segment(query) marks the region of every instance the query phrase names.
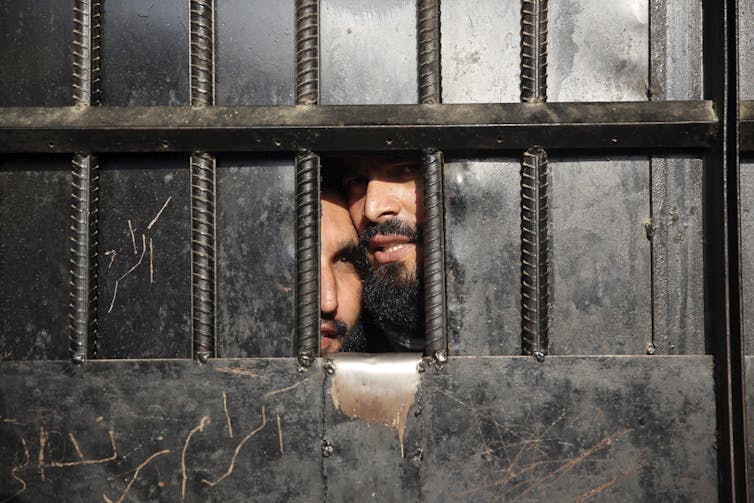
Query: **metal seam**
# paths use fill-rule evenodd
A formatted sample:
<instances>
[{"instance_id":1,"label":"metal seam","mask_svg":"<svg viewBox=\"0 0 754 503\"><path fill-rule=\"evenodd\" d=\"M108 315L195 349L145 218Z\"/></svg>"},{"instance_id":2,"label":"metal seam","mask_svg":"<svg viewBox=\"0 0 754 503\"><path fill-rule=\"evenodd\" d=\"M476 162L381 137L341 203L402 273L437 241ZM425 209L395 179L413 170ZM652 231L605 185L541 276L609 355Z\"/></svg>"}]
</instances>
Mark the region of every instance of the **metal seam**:
<instances>
[{"instance_id":1,"label":"metal seam","mask_svg":"<svg viewBox=\"0 0 754 503\"><path fill-rule=\"evenodd\" d=\"M541 357L547 354L549 342L548 338L549 328L549 233L549 184L548 161L546 153L541 147L533 147L524 153L521 174L521 259L522 349L524 354Z\"/></svg>"},{"instance_id":2,"label":"metal seam","mask_svg":"<svg viewBox=\"0 0 754 503\"><path fill-rule=\"evenodd\" d=\"M442 177L443 155L439 150L432 148L422 150L423 192L424 202L423 269L424 293L425 355L434 357L439 363L445 361L447 356L445 271L444 240L443 183ZM419 99L421 104L441 104L440 4L439 0L419 0L417 5L418 75Z\"/></svg>"},{"instance_id":3,"label":"metal seam","mask_svg":"<svg viewBox=\"0 0 754 503\"><path fill-rule=\"evenodd\" d=\"M206 152L198 151L191 154L190 163L191 197L191 277L192 298L191 311L192 351L194 359L202 363L216 355L216 161L214 156ZM190 0L190 66L191 82L190 93L191 105L195 107L213 106L215 97L214 38L214 0Z\"/></svg>"},{"instance_id":4,"label":"metal seam","mask_svg":"<svg viewBox=\"0 0 754 503\"><path fill-rule=\"evenodd\" d=\"M80 364L97 355L98 315L98 268L99 184L98 163L96 157L86 152L75 153L72 159L70 264L69 349L72 362ZM74 4L73 27L73 100L77 107L97 106L100 101L101 0L76 0Z\"/></svg>"}]
</instances>

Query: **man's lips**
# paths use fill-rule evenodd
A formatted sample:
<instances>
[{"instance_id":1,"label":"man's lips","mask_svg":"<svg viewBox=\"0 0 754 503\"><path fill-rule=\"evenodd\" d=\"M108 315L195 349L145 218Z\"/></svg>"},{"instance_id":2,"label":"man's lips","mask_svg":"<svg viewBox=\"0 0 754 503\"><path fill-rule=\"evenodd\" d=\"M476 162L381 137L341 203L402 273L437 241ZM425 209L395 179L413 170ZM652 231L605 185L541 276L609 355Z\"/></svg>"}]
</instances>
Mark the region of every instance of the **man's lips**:
<instances>
[{"instance_id":1,"label":"man's lips","mask_svg":"<svg viewBox=\"0 0 754 503\"><path fill-rule=\"evenodd\" d=\"M337 338L338 331L332 324L322 322L320 326L321 335L320 340L320 348L323 352L327 350L331 343L335 342Z\"/></svg>"},{"instance_id":2,"label":"man's lips","mask_svg":"<svg viewBox=\"0 0 754 503\"><path fill-rule=\"evenodd\" d=\"M369 240L369 250L374 256L375 263L379 265L397 261L402 259L403 257L416 249L416 244L407 237L400 235L377 235Z\"/></svg>"}]
</instances>

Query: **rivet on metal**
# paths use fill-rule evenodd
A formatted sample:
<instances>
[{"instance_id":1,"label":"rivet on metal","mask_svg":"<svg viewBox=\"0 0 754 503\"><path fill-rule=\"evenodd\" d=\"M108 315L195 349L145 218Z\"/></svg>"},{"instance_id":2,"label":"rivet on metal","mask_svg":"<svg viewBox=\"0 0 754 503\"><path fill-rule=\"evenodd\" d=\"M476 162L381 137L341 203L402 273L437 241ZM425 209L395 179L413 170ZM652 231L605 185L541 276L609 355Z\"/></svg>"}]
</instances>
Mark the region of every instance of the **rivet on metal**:
<instances>
[{"instance_id":1,"label":"rivet on metal","mask_svg":"<svg viewBox=\"0 0 754 503\"><path fill-rule=\"evenodd\" d=\"M321 446L322 457L329 457L333 454L334 450L334 448L332 444L328 441L327 440L323 440Z\"/></svg>"},{"instance_id":2,"label":"rivet on metal","mask_svg":"<svg viewBox=\"0 0 754 503\"><path fill-rule=\"evenodd\" d=\"M323 368L326 374L330 375L334 375L335 373L335 369L334 362L331 360L326 360L323 366Z\"/></svg>"},{"instance_id":3,"label":"rivet on metal","mask_svg":"<svg viewBox=\"0 0 754 503\"><path fill-rule=\"evenodd\" d=\"M535 351L533 354L533 355L537 361L541 363L545 361L545 353L540 351Z\"/></svg>"},{"instance_id":4,"label":"rivet on metal","mask_svg":"<svg viewBox=\"0 0 754 503\"><path fill-rule=\"evenodd\" d=\"M307 352L299 353L297 361L299 366L297 368L299 372L304 372L308 370L312 365L314 361L314 358L311 353Z\"/></svg>"},{"instance_id":5,"label":"rivet on metal","mask_svg":"<svg viewBox=\"0 0 754 503\"><path fill-rule=\"evenodd\" d=\"M448 361L448 357L445 351L436 351L433 353L433 357L435 361L438 365L442 365L446 363Z\"/></svg>"},{"instance_id":6,"label":"rivet on metal","mask_svg":"<svg viewBox=\"0 0 754 503\"><path fill-rule=\"evenodd\" d=\"M657 349L654 343L652 342L651 342L647 344L646 349L646 354L649 355L653 355L655 354Z\"/></svg>"},{"instance_id":7,"label":"rivet on metal","mask_svg":"<svg viewBox=\"0 0 754 503\"><path fill-rule=\"evenodd\" d=\"M416 369L418 373L423 373L426 371L426 367L423 361L419 361L421 362L417 363Z\"/></svg>"}]
</instances>

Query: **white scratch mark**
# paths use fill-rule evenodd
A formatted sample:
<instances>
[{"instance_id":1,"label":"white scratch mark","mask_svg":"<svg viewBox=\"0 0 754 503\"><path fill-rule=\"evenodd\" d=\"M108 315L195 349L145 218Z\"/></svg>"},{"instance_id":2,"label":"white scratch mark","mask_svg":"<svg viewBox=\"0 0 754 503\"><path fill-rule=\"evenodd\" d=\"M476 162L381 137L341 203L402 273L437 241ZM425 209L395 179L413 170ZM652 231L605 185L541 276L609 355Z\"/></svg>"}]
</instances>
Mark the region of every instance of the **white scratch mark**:
<instances>
[{"instance_id":1,"label":"white scratch mark","mask_svg":"<svg viewBox=\"0 0 754 503\"><path fill-rule=\"evenodd\" d=\"M147 229L151 229L153 225L157 222L162 213L168 205L172 198L172 196L169 196L162 207L156 215L150 222L147 227Z\"/></svg>"}]
</instances>

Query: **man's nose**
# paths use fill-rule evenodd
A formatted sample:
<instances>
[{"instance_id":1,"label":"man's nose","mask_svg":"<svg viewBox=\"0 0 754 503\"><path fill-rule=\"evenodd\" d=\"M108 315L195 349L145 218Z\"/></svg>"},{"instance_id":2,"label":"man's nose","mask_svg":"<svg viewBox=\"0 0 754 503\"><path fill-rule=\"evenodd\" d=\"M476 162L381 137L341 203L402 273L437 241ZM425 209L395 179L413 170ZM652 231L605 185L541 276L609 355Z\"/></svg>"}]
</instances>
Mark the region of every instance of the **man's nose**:
<instances>
[{"instance_id":1,"label":"man's nose","mask_svg":"<svg viewBox=\"0 0 754 503\"><path fill-rule=\"evenodd\" d=\"M330 314L336 312L338 305L336 284L335 279L329 264L321 264L321 283L320 304L321 312Z\"/></svg>"},{"instance_id":2,"label":"man's nose","mask_svg":"<svg viewBox=\"0 0 754 503\"><path fill-rule=\"evenodd\" d=\"M365 201L365 216L370 222L377 223L389 218L397 216L400 211L400 204L398 199L393 192L390 183L379 180L370 180L367 186Z\"/></svg>"}]
</instances>

